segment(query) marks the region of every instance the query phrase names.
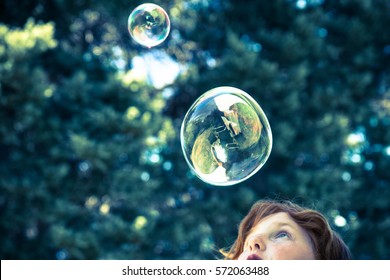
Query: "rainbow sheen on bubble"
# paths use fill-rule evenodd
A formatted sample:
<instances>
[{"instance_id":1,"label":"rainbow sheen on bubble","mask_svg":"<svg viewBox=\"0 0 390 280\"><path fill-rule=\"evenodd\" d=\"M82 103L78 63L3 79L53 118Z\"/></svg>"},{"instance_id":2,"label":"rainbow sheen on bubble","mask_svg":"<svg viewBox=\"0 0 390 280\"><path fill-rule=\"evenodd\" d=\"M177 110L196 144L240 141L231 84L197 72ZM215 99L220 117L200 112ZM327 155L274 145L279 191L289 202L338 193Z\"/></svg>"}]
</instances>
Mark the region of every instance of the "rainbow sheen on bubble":
<instances>
[{"instance_id":1,"label":"rainbow sheen on bubble","mask_svg":"<svg viewBox=\"0 0 390 280\"><path fill-rule=\"evenodd\" d=\"M132 38L138 43L146 47L150 48L156 46L160 44L166 39L169 34L170 30L170 21L168 16L164 9L159 6L155 4L150 3L146 3L139 6L133 10L128 19L128 30Z\"/></svg>"},{"instance_id":2,"label":"rainbow sheen on bubble","mask_svg":"<svg viewBox=\"0 0 390 280\"><path fill-rule=\"evenodd\" d=\"M182 149L186 160L190 167L200 179L209 184L219 186L227 186L239 183L254 175L266 162L271 152L272 146L272 133L266 116L257 102L248 93L233 87L219 87L208 91L197 99L188 111L182 123L180 137Z\"/></svg>"}]
</instances>

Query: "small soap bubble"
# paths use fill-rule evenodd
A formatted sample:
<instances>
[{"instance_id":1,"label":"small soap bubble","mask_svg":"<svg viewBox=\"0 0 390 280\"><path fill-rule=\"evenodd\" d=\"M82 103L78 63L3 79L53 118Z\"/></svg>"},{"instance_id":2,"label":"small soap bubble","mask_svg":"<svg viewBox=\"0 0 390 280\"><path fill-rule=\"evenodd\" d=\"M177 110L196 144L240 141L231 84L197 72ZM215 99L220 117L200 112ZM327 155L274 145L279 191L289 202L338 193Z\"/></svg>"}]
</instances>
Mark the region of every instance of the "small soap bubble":
<instances>
[{"instance_id":1,"label":"small soap bubble","mask_svg":"<svg viewBox=\"0 0 390 280\"><path fill-rule=\"evenodd\" d=\"M164 9L159 6L155 4L150 3L146 3L139 6L133 10L128 19L128 29L131 36L136 42L146 47L150 48L158 45L164 41L167 37L169 33L170 29L170 21L168 16Z\"/></svg>"},{"instance_id":2,"label":"small soap bubble","mask_svg":"<svg viewBox=\"0 0 390 280\"><path fill-rule=\"evenodd\" d=\"M224 186L234 185L243 181L255 174L266 162L270 154L272 146L272 133L266 116L256 101L248 93L233 87L219 87L208 91L198 98L188 111L182 123L180 137L182 149L186 160L190 167L200 179L211 185Z\"/></svg>"}]
</instances>

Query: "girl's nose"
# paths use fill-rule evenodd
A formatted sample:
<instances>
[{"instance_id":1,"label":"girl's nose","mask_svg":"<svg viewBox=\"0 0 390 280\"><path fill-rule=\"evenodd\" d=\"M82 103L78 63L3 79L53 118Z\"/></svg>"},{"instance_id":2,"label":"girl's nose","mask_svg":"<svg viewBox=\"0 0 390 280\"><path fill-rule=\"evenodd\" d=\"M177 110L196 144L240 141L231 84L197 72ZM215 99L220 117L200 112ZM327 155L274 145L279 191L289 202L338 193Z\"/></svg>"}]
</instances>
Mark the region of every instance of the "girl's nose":
<instances>
[{"instance_id":1,"label":"girl's nose","mask_svg":"<svg viewBox=\"0 0 390 280\"><path fill-rule=\"evenodd\" d=\"M261 236L253 236L248 242L248 247L250 251L261 251L265 250L265 243L263 241Z\"/></svg>"}]
</instances>

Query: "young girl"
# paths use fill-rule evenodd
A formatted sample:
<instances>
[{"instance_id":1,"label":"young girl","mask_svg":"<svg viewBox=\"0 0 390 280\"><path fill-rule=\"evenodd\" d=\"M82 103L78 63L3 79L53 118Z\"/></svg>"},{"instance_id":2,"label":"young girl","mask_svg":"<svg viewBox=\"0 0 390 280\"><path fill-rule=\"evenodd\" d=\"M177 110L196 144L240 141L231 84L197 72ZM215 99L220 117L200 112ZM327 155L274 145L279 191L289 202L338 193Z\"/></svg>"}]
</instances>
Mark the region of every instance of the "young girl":
<instances>
[{"instance_id":1,"label":"young girl","mask_svg":"<svg viewBox=\"0 0 390 280\"><path fill-rule=\"evenodd\" d=\"M254 204L249 212L241 222L239 228L238 237L228 252L221 251L226 259L239 260L266 260L270 259L291 260L347 260L352 258L351 253L346 245L336 232L332 230L328 222L324 216L317 211L303 207L288 201L279 202L271 200L264 200Z\"/></svg>"}]
</instances>

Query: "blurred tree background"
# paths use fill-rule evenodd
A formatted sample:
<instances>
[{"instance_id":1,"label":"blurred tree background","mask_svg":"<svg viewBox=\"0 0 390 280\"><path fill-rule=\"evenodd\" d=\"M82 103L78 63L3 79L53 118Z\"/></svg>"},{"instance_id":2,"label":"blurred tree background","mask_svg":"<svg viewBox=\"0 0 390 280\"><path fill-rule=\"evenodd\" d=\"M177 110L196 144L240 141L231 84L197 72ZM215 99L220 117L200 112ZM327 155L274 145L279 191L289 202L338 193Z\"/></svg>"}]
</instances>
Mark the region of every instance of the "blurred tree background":
<instances>
[{"instance_id":1,"label":"blurred tree background","mask_svg":"<svg viewBox=\"0 0 390 280\"><path fill-rule=\"evenodd\" d=\"M262 0L169 0L154 1L166 10L171 20L171 33L164 43L149 50L135 43L127 32L127 17L141 1L63 0L3 0L0 4L0 229L0 257L4 259L219 259L218 248L230 246L236 236L238 223L256 200L264 198L284 198L318 209L330 219L333 228L343 236L356 259L390 259L390 31L390 2L386 0ZM268 116L274 137L273 150L267 163L258 173L246 181L232 187L215 187L203 183L189 170L180 147L179 133L182 119L190 106L204 91L223 85L238 87L254 97Z\"/></svg>"}]
</instances>

